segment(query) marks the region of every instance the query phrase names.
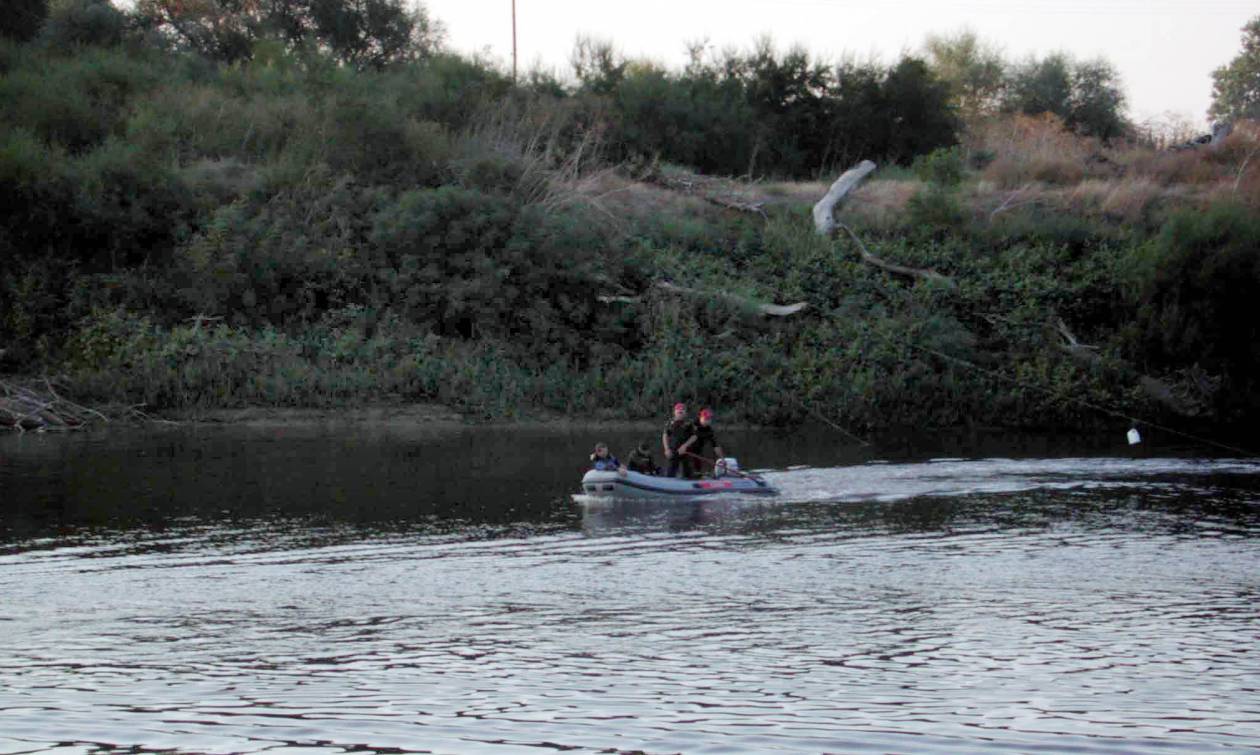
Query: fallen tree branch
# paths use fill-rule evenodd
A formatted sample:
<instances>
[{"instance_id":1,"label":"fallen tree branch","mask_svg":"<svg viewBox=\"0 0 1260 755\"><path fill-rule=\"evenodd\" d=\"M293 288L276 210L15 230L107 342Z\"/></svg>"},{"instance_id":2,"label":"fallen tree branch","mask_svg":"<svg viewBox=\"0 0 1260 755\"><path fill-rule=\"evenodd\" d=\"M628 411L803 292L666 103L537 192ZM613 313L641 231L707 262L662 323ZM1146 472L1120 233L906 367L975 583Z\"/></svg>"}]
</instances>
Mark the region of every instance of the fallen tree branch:
<instances>
[{"instance_id":1,"label":"fallen tree branch","mask_svg":"<svg viewBox=\"0 0 1260 755\"><path fill-rule=\"evenodd\" d=\"M889 262L878 257L868 251L859 238L847 225L837 224L846 231L858 246L861 258L867 263L891 273L903 275L924 280L930 280L951 288L955 286L953 279L930 269L913 268Z\"/></svg>"},{"instance_id":2,"label":"fallen tree branch","mask_svg":"<svg viewBox=\"0 0 1260 755\"><path fill-rule=\"evenodd\" d=\"M754 310L763 316L772 317L787 317L798 313L808 307L808 302L801 302L785 305L761 302L731 293L682 287L667 281L658 281L654 288L676 294L697 297L721 299L742 308ZM642 297L619 295L601 295L596 299L603 303L634 303L640 301Z\"/></svg>"},{"instance_id":3,"label":"fallen tree branch","mask_svg":"<svg viewBox=\"0 0 1260 755\"><path fill-rule=\"evenodd\" d=\"M20 432L33 431L62 431L82 428L96 421L109 423L111 418L103 412L65 399L58 392L53 381L46 377L39 380L40 387L33 381L23 384L0 379L0 429L8 429ZM148 421L158 421L132 409L121 416Z\"/></svg>"},{"instance_id":4,"label":"fallen tree branch","mask_svg":"<svg viewBox=\"0 0 1260 755\"><path fill-rule=\"evenodd\" d=\"M833 235L837 226L836 213L848 194L876 168L876 163L866 160L842 174L831 186L826 194L813 208L812 213L817 232L821 235L829 237Z\"/></svg>"},{"instance_id":5,"label":"fallen tree branch","mask_svg":"<svg viewBox=\"0 0 1260 755\"><path fill-rule=\"evenodd\" d=\"M658 167L654 165L640 176L641 181L658 185L674 191L696 197L722 208L767 217L764 207L765 201L748 201L729 188L729 182L697 175L693 175L687 178L669 176L660 172Z\"/></svg>"},{"instance_id":6,"label":"fallen tree branch","mask_svg":"<svg viewBox=\"0 0 1260 755\"><path fill-rule=\"evenodd\" d=\"M1181 416L1188 417L1196 417L1202 414L1203 408L1200 403L1180 396L1173 386L1166 381L1140 373L1126 362L1120 361L1116 364L1126 372L1137 376L1137 383L1144 394L1157 403ZM1097 347L1080 342L1062 319L1056 315L1049 324L1062 340L1057 344L1059 349L1078 362L1094 367L1105 366L1105 360Z\"/></svg>"},{"instance_id":7,"label":"fallen tree branch","mask_svg":"<svg viewBox=\"0 0 1260 755\"><path fill-rule=\"evenodd\" d=\"M834 236L838 229L843 229L857 243L860 255L864 262L891 273L939 283L952 288L955 284L952 279L933 270L909 267L887 261L869 252L854 232L837 220L836 213L851 191L857 187L877 166L872 161L866 160L842 174L832 185L824 197L815 204L812 212L815 228L818 234L829 238Z\"/></svg>"},{"instance_id":8,"label":"fallen tree branch","mask_svg":"<svg viewBox=\"0 0 1260 755\"><path fill-rule=\"evenodd\" d=\"M45 377L43 381L53 399L69 407L82 414L92 414L108 424L109 418L97 410L82 406L64 399L57 393L51 380Z\"/></svg>"},{"instance_id":9,"label":"fallen tree branch","mask_svg":"<svg viewBox=\"0 0 1260 755\"><path fill-rule=\"evenodd\" d=\"M709 291L682 287L666 281L656 282L656 288L670 292L694 296L711 297L722 299L738 306L754 309L764 316L785 317L795 314L807 308L808 304L804 302L799 302L788 305L780 305L760 302L737 295L719 291Z\"/></svg>"}]
</instances>

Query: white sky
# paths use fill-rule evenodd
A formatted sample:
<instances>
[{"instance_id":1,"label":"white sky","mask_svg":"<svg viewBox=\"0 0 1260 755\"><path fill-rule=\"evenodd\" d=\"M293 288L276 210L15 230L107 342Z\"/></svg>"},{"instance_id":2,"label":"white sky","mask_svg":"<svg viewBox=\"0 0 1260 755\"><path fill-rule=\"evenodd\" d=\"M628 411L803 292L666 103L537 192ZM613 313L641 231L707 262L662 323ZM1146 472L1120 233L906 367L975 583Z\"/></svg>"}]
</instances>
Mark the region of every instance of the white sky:
<instances>
[{"instance_id":1,"label":"white sky","mask_svg":"<svg viewBox=\"0 0 1260 755\"><path fill-rule=\"evenodd\" d=\"M1176 113L1204 126L1211 95L1211 71L1232 59L1241 49L1241 27L1260 10L1255 0L898 0L602 0L516 0L518 48L521 71L539 63L567 79L571 74L568 60L579 33L609 40L629 57L646 57L676 68L684 65L686 42L705 39L718 48L747 48L759 34L768 33L781 50L798 43L815 55L832 60L845 53L892 62L904 50L919 50L927 34L949 34L968 27L1012 60L1062 50L1080 58L1106 57L1120 71L1132 118L1139 122L1168 113ZM485 53L505 66L511 67L511 0L421 0L432 16L446 25L448 46L458 51Z\"/></svg>"}]
</instances>

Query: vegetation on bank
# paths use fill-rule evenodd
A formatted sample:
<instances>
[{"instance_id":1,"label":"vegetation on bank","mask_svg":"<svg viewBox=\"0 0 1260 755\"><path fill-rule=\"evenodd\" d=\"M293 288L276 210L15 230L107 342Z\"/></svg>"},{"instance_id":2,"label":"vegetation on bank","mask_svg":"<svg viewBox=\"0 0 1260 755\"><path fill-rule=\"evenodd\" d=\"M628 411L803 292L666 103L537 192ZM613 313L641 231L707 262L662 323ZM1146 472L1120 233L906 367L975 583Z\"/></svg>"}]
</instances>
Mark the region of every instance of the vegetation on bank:
<instances>
[{"instance_id":1,"label":"vegetation on bank","mask_svg":"<svg viewBox=\"0 0 1260 755\"><path fill-rule=\"evenodd\" d=\"M144 2L129 16L98 0L65 0L27 40L0 42L0 342L0 370L61 375L76 399L143 404L147 410L439 401L477 417L510 417L533 411L650 418L681 397L763 424L829 421L854 429L914 423L1085 426L1109 420L1092 405L1163 420L1240 421L1260 410L1260 347L1247 306L1260 292L1256 132L1243 122L1221 149L1166 153L1055 115L1026 115L1020 107L964 112L938 57L834 67L764 45L677 71L620 59L607 45L579 44L577 80L569 86L538 74L516 85L491 65L442 52L428 17L405 17L355 36L319 14L337 3L279 3L305 26L282 26L283 17L204 18L205 29L240 32L224 42L188 26L176 37L161 14L179 6ZM858 191L844 217L873 255L950 276L953 287L893 275L862 261L852 239L816 236L807 210L826 188L760 180L831 174L865 157L908 165ZM749 301L808 302L808 309L790 318L765 318ZM695 170L760 179L711 184L743 201L683 189L708 182ZM1098 358L1069 359L1060 322ZM1170 385L1177 402L1159 402L1141 388L1145 377Z\"/></svg>"}]
</instances>

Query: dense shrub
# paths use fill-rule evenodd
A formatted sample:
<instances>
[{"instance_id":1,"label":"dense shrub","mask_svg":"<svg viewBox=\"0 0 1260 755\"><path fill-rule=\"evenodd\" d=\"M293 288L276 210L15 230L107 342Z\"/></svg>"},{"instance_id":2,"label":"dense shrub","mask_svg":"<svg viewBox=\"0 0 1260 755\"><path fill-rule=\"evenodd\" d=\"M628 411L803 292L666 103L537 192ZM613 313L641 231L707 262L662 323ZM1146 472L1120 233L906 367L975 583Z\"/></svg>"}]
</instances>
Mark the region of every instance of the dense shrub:
<instances>
[{"instance_id":1,"label":"dense shrub","mask_svg":"<svg viewBox=\"0 0 1260 755\"><path fill-rule=\"evenodd\" d=\"M393 300L411 320L431 324L437 334L470 338L485 336L515 340L529 345L534 357L550 359L582 353L582 332L594 317L595 271L601 267L597 250L602 240L584 228L581 218L565 214L549 214L536 207L516 207L508 198L452 187L409 192L375 215L369 241L382 256L378 264L390 272L380 280Z\"/></svg>"},{"instance_id":2,"label":"dense shrub","mask_svg":"<svg viewBox=\"0 0 1260 755\"><path fill-rule=\"evenodd\" d=\"M378 68L431 55L440 47L443 34L441 26L432 21L423 5L408 6L398 0L360 0L350 3L339 0L286 0L264 3L205 2L188 4L177 0L139 0L135 13L138 22L180 48L191 50L219 62L234 63L250 60L266 42L274 40L288 49L311 48L330 55L340 63L359 68Z\"/></svg>"},{"instance_id":3,"label":"dense shrub","mask_svg":"<svg viewBox=\"0 0 1260 755\"><path fill-rule=\"evenodd\" d=\"M115 46L123 41L127 31L127 17L108 0L53 0L41 33L43 42L52 47L64 50L71 47L88 45L103 46Z\"/></svg>"},{"instance_id":4,"label":"dense shrub","mask_svg":"<svg viewBox=\"0 0 1260 755\"><path fill-rule=\"evenodd\" d=\"M962 182L965 170L963 154L959 147L936 149L928 154L917 157L912 166L915 173L921 181L942 187L951 187L956 186Z\"/></svg>"},{"instance_id":5,"label":"dense shrub","mask_svg":"<svg viewBox=\"0 0 1260 755\"><path fill-rule=\"evenodd\" d=\"M6 104L0 112L0 127L29 129L47 141L74 151L87 149L101 143L108 135L121 132L132 98L154 86L160 78L158 63L147 55L134 56L122 50L93 48L81 51L72 56L30 55L21 66L0 77L0 100Z\"/></svg>"},{"instance_id":6,"label":"dense shrub","mask_svg":"<svg viewBox=\"0 0 1260 755\"><path fill-rule=\"evenodd\" d=\"M699 54L681 71L624 59L597 44L582 54L576 90L540 75L519 86L481 60L416 50L380 68L353 49L354 35L300 42L250 18L224 18L216 61L191 53L192 40L153 46L154 35L112 37L110 16L88 0L67 1L54 34L63 44L0 42L0 354L5 369L65 371L85 395L187 409L251 404L328 405L384 400L436 400L487 418L534 409L651 417L681 395L763 423L833 421L856 427L967 422L1086 424L1090 413L1063 396L1132 407L1133 370L1084 367L1063 358L1050 324L1060 317L1109 364L1122 352L1152 373L1174 374L1196 361L1229 379L1249 411L1256 333L1222 336L1219 322L1244 322L1255 224L1241 211L1176 221L1132 259L1163 210L1160 181L1120 173L1145 170L1141 157L1072 131L1060 117L1019 115L975 124L966 147L957 147L951 90L921 61L823 63L798 49L779 54L768 42L714 58ZM885 213L862 232L867 249L888 261L949 274L954 286L929 284L864 262L851 237L819 238L798 198L815 187L783 187L755 213L735 213L699 194L736 184L690 172L817 177L869 157L905 166L854 195ZM1251 142L1241 127L1231 143L1187 165L1150 166L1242 198L1255 192ZM791 318L764 318L757 302L808 303ZM987 207L984 182L970 182L967 164L1010 191ZM696 197L632 180L641 171L665 184L691 184ZM1073 181L1090 178L1069 192L1035 184ZM237 22L248 34L230 50Z\"/></svg>"},{"instance_id":7,"label":"dense shrub","mask_svg":"<svg viewBox=\"0 0 1260 755\"><path fill-rule=\"evenodd\" d=\"M1260 219L1244 206L1216 205L1206 212L1183 211L1170 218L1160 235L1144 246L1134 261L1137 313L1136 349L1143 360L1154 368L1166 370L1199 364L1211 374L1222 375L1227 383L1221 397L1234 406L1253 406L1260 384L1260 323L1254 315L1256 301L1260 299Z\"/></svg>"},{"instance_id":8,"label":"dense shrub","mask_svg":"<svg viewBox=\"0 0 1260 755\"><path fill-rule=\"evenodd\" d=\"M1002 102L1002 110L1029 115L1052 114L1063 120L1069 129L1082 134L1108 140L1122 135L1127 128L1123 115L1125 101L1116 69L1105 60L1078 61L1063 53L1054 53L1042 58L1031 58L1010 68Z\"/></svg>"},{"instance_id":9,"label":"dense shrub","mask_svg":"<svg viewBox=\"0 0 1260 755\"><path fill-rule=\"evenodd\" d=\"M956 142L959 125L948 102L948 88L918 59L906 56L893 65L848 62L833 67L798 48L781 54L764 38L746 52L728 52L713 59L696 50L686 70L672 73L652 64L624 60L610 46L584 41L574 62L585 92L609 97L612 105L609 137L615 158L653 157L695 166L707 172L732 175L810 177L867 159L909 164L916 156Z\"/></svg>"}]
</instances>

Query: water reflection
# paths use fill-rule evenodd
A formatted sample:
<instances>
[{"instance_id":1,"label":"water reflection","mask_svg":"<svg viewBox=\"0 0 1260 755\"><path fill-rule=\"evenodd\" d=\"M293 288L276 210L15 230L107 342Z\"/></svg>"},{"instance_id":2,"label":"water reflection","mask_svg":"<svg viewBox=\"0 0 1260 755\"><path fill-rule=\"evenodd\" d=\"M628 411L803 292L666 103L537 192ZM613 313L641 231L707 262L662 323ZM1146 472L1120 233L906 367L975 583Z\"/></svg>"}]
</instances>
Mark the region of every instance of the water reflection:
<instances>
[{"instance_id":1,"label":"water reflection","mask_svg":"<svg viewBox=\"0 0 1260 755\"><path fill-rule=\"evenodd\" d=\"M971 461L870 460L869 453L762 443L755 466L770 467L782 499L576 505L570 498L592 433L410 432L332 434L307 429L280 434L236 430L1 445L4 543L0 560L0 751L121 749L248 753L281 748L379 752L516 750L649 751L1252 751L1260 746L1260 661L1253 649L1260 634L1260 469L1250 462L1162 458L981 458ZM599 435L615 445L638 439L633 431Z\"/></svg>"}]
</instances>

